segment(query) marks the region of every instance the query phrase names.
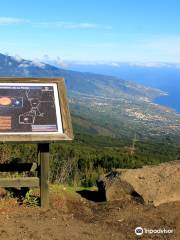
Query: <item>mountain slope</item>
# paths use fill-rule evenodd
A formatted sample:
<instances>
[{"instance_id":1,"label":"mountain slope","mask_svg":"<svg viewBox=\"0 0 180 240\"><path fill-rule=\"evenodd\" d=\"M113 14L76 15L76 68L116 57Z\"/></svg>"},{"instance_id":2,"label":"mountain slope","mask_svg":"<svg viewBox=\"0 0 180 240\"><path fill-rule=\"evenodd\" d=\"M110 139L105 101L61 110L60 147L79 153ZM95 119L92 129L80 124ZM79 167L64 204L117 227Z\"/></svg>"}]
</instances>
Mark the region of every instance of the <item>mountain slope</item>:
<instances>
[{"instance_id":1,"label":"mountain slope","mask_svg":"<svg viewBox=\"0 0 180 240\"><path fill-rule=\"evenodd\" d=\"M83 63L69 62L65 62L67 69L78 71L86 71L101 74L110 75L123 78L127 80L131 80L137 83L147 86L160 89L168 93L168 96L164 97L158 98L156 102L176 109L176 112L180 113L180 93L179 95L180 89L180 64L176 63L136 63L130 62L122 63L124 62L95 63Z\"/></svg>"},{"instance_id":2,"label":"mountain slope","mask_svg":"<svg viewBox=\"0 0 180 240\"><path fill-rule=\"evenodd\" d=\"M158 137L174 135L175 136L180 136L180 118L173 110L153 103L153 98L166 94L165 92L127 81L116 77L65 70L47 64L26 60L0 54L0 76L33 77L64 77L66 81L69 97L71 112L73 116L73 122L77 132L115 137L127 137L131 138L136 134L138 138Z\"/></svg>"},{"instance_id":3,"label":"mountain slope","mask_svg":"<svg viewBox=\"0 0 180 240\"><path fill-rule=\"evenodd\" d=\"M163 95L164 94L161 90L145 87L141 85L126 81L116 77L102 75L89 73L82 73L80 72L61 69L44 63L26 60L5 55L0 54L0 76L7 76L30 77L64 77L70 94L75 94L74 93L90 95L109 97L120 97L130 95L134 96L138 96L152 98Z\"/></svg>"}]
</instances>

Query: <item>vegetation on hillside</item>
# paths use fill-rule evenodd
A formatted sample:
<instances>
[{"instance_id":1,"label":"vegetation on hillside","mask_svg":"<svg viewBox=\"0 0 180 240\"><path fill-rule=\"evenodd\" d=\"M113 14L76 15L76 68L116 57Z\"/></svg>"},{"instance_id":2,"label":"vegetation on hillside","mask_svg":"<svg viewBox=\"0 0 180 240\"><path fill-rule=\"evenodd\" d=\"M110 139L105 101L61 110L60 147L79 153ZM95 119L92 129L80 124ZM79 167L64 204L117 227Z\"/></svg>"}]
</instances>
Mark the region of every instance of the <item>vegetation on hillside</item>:
<instances>
[{"instance_id":1,"label":"vegetation on hillside","mask_svg":"<svg viewBox=\"0 0 180 240\"><path fill-rule=\"evenodd\" d=\"M50 176L50 181L54 183L60 183L78 186L91 186L95 185L97 179L100 175L109 171L114 168L134 168L141 167L148 164L158 164L158 163L172 160L179 159L180 155L180 140L167 138L166 139L146 141L141 141L135 138L133 139L129 139L125 138L119 139L106 136L99 136L91 134L79 133L75 130L75 140L72 142L52 143L50 149L51 153ZM28 162L36 161L37 148L35 144L17 144L8 145L4 144L0 146L0 163L13 161Z\"/></svg>"}]
</instances>

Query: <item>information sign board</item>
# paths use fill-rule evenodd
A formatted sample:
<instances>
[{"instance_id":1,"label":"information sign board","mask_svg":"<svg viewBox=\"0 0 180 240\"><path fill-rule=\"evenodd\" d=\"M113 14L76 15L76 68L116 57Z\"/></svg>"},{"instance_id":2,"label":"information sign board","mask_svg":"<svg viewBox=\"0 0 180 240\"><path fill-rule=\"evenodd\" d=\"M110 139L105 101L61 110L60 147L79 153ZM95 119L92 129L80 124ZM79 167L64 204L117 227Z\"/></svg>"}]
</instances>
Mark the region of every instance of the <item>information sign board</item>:
<instances>
[{"instance_id":1,"label":"information sign board","mask_svg":"<svg viewBox=\"0 0 180 240\"><path fill-rule=\"evenodd\" d=\"M48 78L37 79L33 78L0 78L0 142L40 142L48 142L62 140L71 140L73 136L68 104L65 87L64 78L58 78L56 79Z\"/></svg>"}]
</instances>

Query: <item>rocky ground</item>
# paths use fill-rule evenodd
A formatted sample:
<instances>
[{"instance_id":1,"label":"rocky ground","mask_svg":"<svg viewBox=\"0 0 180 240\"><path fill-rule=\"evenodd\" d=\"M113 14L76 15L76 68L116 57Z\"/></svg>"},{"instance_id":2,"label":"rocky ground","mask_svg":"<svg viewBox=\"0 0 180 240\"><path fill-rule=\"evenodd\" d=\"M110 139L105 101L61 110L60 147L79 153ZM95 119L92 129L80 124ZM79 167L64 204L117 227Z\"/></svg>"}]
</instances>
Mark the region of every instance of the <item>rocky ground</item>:
<instances>
[{"instance_id":1,"label":"rocky ground","mask_svg":"<svg viewBox=\"0 0 180 240\"><path fill-rule=\"evenodd\" d=\"M94 202L97 193L84 190L78 193L68 192L65 188L64 190L51 192L50 197L50 209L44 210L36 206L19 205L17 199L7 198L2 198L0 201L0 240L56 240L94 240L122 240L145 239L164 239L176 240L180 239L180 202L175 202L161 205L157 207L144 205L133 200L123 199L119 201L105 202ZM174 232L170 234L144 234L140 237L136 236L134 231L137 226L149 229L170 229ZM88 200L83 197L85 197L92 200Z\"/></svg>"},{"instance_id":2,"label":"rocky ground","mask_svg":"<svg viewBox=\"0 0 180 240\"><path fill-rule=\"evenodd\" d=\"M163 163L158 165L144 166L143 168L133 169L116 169L105 175L100 177L97 183L101 196L104 196L104 199L108 201L117 200L134 197L142 203L158 206L163 203L166 203L180 201L180 160Z\"/></svg>"}]
</instances>

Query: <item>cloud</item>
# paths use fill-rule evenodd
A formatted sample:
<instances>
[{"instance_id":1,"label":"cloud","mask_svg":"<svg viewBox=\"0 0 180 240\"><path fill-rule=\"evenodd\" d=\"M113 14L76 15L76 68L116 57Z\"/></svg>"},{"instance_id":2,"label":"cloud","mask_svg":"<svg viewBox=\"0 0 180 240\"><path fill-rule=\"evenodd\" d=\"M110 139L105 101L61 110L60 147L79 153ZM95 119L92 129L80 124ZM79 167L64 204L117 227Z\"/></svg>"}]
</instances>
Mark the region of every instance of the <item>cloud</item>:
<instances>
[{"instance_id":1,"label":"cloud","mask_svg":"<svg viewBox=\"0 0 180 240\"><path fill-rule=\"evenodd\" d=\"M24 19L19 18L7 17L0 17L0 25L6 25L19 24L26 23L29 21Z\"/></svg>"},{"instance_id":2,"label":"cloud","mask_svg":"<svg viewBox=\"0 0 180 240\"><path fill-rule=\"evenodd\" d=\"M1 17L0 15L0 25L8 25L19 24L17 25L24 24L28 24L35 27L52 28L71 29L103 29L108 30L112 29L112 27L108 25L104 25L93 23L83 22L77 23L73 22L55 21L47 21L49 22L41 21L31 21L27 19L18 18L10 17Z\"/></svg>"},{"instance_id":3,"label":"cloud","mask_svg":"<svg viewBox=\"0 0 180 240\"><path fill-rule=\"evenodd\" d=\"M62 68L66 68L68 66L68 62L67 64L62 58L58 57L54 58L56 59L51 59L47 54L45 56L44 54L42 61L48 64L55 66L59 68L59 67Z\"/></svg>"},{"instance_id":4,"label":"cloud","mask_svg":"<svg viewBox=\"0 0 180 240\"><path fill-rule=\"evenodd\" d=\"M92 23L83 22L81 23L76 23L60 21L56 21L54 22L37 22L33 23L33 25L38 27L53 28L71 29L102 29L109 30L113 27L107 25L103 25Z\"/></svg>"},{"instance_id":5,"label":"cloud","mask_svg":"<svg viewBox=\"0 0 180 240\"><path fill-rule=\"evenodd\" d=\"M19 64L18 67L21 68L28 68L29 67L29 63L24 62L24 63Z\"/></svg>"},{"instance_id":6,"label":"cloud","mask_svg":"<svg viewBox=\"0 0 180 240\"><path fill-rule=\"evenodd\" d=\"M128 65L130 66L141 67L154 68L169 67L169 64L160 62L129 62Z\"/></svg>"},{"instance_id":7,"label":"cloud","mask_svg":"<svg viewBox=\"0 0 180 240\"><path fill-rule=\"evenodd\" d=\"M21 62L18 66L20 68L29 68L29 67L33 66L41 68L45 68L46 64L45 66L45 63L41 62L40 61L35 59L36 60L31 61L27 61L25 60Z\"/></svg>"},{"instance_id":8,"label":"cloud","mask_svg":"<svg viewBox=\"0 0 180 240\"><path fill-rule=\"evenodd\" d=\"M111 61L99 61L101 60L94 61L90 61L80 60L82 61L75 60L77 61L73 60L71 61L70 60L63 62L67 65L65 66L76 65L94 65L98 66L103 65L109 67L120 68L125 66L134 67L159 68L180 68L180 63L160 62L152 61L151 62L145 61L115 61L117 62Z\"/></svg>"},{"instance_id":9,"label":"cloud","mask_svg":"<svg viewBox=\"0 0 180 240\"><path fill-rule=\"evenodd\" d=\"M57 57L55 61L56 65L59 67L65 67L63 68L67 67L67 65L60 57Z\"/></svg>"},{"instance_id":10,"label":"cloud","mask_svg":"<svg viewBox=\"0 0 180 240\"><path fill-rule=\"evenodd\" d=\"M18 62L21 62L23 60L21 56L16 54L15 56L11 56L11 58Z\"/></svg>"},{"instance_id":11,"label":"cloud","mask_svg":"<svg viewBox=\"0 0 180 240\"><path fill-rule=\"evenodd\" d=\"M41 62L38 60L33 60L32 62L31 60L31 65L35 66L36 67L44 68L45 67L45 63Z\"/></svg>"},{"instance_id":12,"label":"cloud","mask_svg":"<svg viewBox=\"0 0 180 240\"><path fill-rule=\"evenodd\" d=\"M120 66L119 63L113 62L112 61L111 66L115 67L119 67Z\"/></svg>"}]
</instances>

